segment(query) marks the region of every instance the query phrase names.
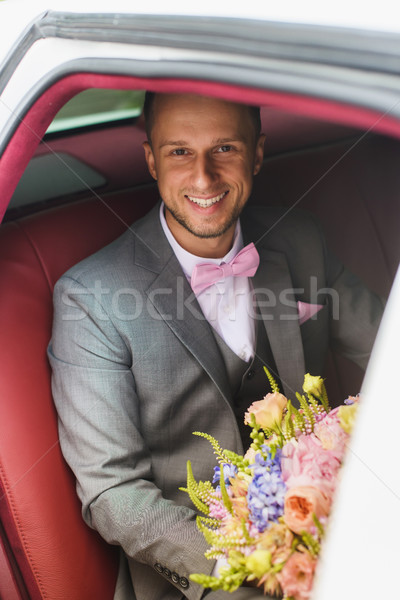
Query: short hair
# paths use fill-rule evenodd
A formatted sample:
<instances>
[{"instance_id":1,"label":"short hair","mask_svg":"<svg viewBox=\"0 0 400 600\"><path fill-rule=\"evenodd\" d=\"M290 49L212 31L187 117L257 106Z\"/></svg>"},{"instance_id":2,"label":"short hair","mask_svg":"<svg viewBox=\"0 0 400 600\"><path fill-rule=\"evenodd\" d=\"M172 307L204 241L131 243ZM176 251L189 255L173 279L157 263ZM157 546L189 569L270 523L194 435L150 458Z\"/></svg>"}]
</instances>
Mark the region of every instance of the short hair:
<instances>
[{"instance_id":1,"label":"short hair","mask_svg":"<svg viewBox=\"0 0 400 600\"><path fill-rule=\"evenodd\" d=\"M147 91L145 95L145 99L144 104L143 111L145 119L145 126L147 138L151 144L151 132L153 127L154 121L154 112L153 107L155 98L157 94L156 92L151 92ZM257 140L261 132L261 126L260 107L258 106L249 105L243 104L249 111L250 116L254 126L255 135Z\"/></svg>"}]
</instances>

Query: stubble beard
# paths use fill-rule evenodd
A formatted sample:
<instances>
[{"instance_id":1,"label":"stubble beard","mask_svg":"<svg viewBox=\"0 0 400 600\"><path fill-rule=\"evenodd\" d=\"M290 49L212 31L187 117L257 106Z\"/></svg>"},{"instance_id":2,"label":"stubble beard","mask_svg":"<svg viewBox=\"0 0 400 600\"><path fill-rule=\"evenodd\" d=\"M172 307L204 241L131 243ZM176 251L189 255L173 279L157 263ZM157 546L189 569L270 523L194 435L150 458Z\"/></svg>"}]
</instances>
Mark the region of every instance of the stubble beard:
<instances>
[{"instance_id":1,"label":"stubble beard","mask_svg":"<svg viewBox=\"0 0 400 600\"><path fill-rule=\"evenodd\" d=\"M225 234L237 222L244 207L235 206L228 220L219 228L212 231L208 230L204 226L204 230L194 228L182 214L177 209L167 207L171 215L183 228L198 238L203 239L215 239Z\"/></svg>"}]
</instances>

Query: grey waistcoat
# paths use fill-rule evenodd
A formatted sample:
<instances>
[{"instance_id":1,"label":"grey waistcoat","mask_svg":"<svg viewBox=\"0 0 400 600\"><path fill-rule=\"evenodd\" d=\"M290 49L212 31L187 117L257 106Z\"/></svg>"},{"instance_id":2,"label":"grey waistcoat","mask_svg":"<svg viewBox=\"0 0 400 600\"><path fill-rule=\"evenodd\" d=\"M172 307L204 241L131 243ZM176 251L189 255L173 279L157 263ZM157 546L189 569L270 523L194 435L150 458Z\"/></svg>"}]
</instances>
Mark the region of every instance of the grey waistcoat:
<instances>
[{"instance_id":1,"label":"grey waistcoat","mask_svg":"<svg viewBox=\"0 0 400 600\"><path fill-rule=\"evenodd\" d=\"M233 407L243 443L244 451L247 450L252 440L249 436L251 431L250 427L244 424L244 415L251 403L262 399L268 393L272 391L263 367L266 366L280 385L275 364L266 331L262 321L256 320L256 351L253 360L246 362L234 353L214 329L212 329L218 347L223 358L231 388L233 401Z\"/></svg>"}]
</instances>

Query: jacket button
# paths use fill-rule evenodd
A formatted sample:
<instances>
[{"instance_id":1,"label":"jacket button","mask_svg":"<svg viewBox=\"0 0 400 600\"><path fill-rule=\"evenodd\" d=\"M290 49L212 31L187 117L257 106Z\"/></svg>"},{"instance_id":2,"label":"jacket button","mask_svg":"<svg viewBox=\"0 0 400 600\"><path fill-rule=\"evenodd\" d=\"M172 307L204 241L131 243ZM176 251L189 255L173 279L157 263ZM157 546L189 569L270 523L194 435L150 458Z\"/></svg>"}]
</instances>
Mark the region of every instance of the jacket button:
<instances>
[{"instance_id":1,"label":"jacket button","mask_svg":"<svg viewBox=\"0 0 400 600\"><path fill-rule=\"evenodd\" d=\"M179 573L173 572L172 572L171 576L172 582L176 584L179 583L180 578L178 574Z\"/></svg>"},{"instance_id":2,"label":"jacket button","mask_svg":"<svg viewBox=\"0 0 400 600\"><path fill-rule=\"evenodd\" d=\"M181 577L179 581L180 586L185 589L189 587L189 582L187 578L183 577Z\"/></svg>"},{"instance_id":3,"label":"jacket button","mask_svg":"<svg viewBox=\"0 0 400 600\"><path fill-rule=\"evenodd\" d=\"M254 369L250 369L247 374L247 376L246 376L248 380L252 379L253 378L255 374L255 370Z\"/></svg>"},{"instance_id":4,"label":"jacket button","mask_svg":"<svg viewBox=\"0 0 400 600\"><path fill-rule=\"evenodd\" d=\"M166 577L171 578L171 572L168 568L164 568L163 571L163 573Z\"/></svg>"},{"instance_id":5,"label":"jacket button","mask_svg":"<svg viewBox=\"0 0 400 600\"><path fill-rule=\"evenodd\" d=\"M156 563L154 566L155 570L160 573L164 572L163 571L163 568L161 564L160 563Z\"/></svg>"}]
</instances>

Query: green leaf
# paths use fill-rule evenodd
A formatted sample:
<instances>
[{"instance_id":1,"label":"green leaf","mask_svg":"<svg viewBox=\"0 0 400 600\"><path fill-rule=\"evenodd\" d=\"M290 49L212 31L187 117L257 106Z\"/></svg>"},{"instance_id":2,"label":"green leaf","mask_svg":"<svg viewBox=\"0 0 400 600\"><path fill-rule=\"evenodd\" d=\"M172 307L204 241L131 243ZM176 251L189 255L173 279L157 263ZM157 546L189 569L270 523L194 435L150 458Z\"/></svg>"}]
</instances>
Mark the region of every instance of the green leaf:
<instances>
[{"instance_id":1,"label":"green leaf","mask_svg":"<svg viewBox=\"0 0 400 600\"><path fill-rule=\"evenodd\" d=\"M280 393L280 390L278 385L270 372L267 368L268 367L264 366L264 370L267 376L273 393Z\"/></svg>"},{"instance_id":2,"label":"green leaf","mask_svg":"<svg viewBox=\"0 0 400 600\"><path fill-rule=\"evenodd\" d=\"M212 446L217 457L220 462L228 460L227 459L225 453L225 452L222 448L217 440L212 436L208 434L202 432L198 432L196 431L192 434L197 436L202 437L208 440Z\"/></svg>"},{"instance_id":3,"label":"green leaf","mask_svg":"<svg viewBox=\"0 0 400 600\"><path fill-rule=\"evenodd\" d=\"M200 499L199 494L199 486L196 481L194 477L192 469L190 459L187 462L187 492L192 502L196 508L198 510L206 515L210 514L209 513L209 507Z\"/></svg>"},{"instance_id":4,"label":"green leaf","mask_svg":"<svg viewBox=\"0 0 400 600\"><path fill-rule=\"evenodd\" d=\"M233 515L233 510L232 503L226 489L224 474L223 469L223 464L221 464L220 469L220 486L222 498L224 505L228 512L232 513Z\"/></svg>"}]
</instances>

